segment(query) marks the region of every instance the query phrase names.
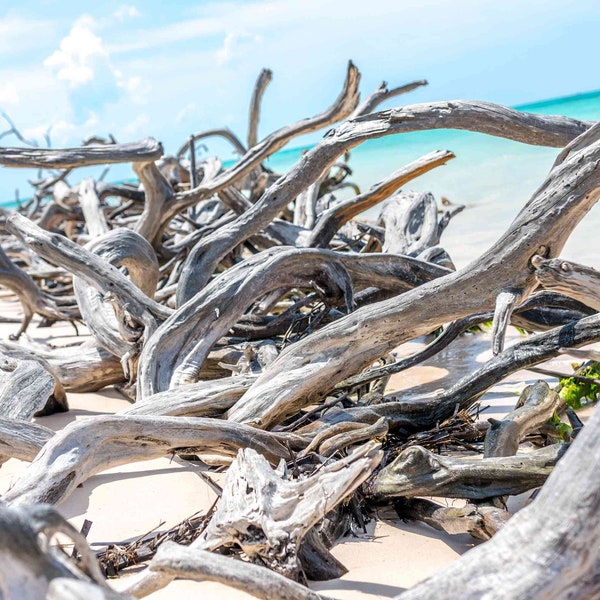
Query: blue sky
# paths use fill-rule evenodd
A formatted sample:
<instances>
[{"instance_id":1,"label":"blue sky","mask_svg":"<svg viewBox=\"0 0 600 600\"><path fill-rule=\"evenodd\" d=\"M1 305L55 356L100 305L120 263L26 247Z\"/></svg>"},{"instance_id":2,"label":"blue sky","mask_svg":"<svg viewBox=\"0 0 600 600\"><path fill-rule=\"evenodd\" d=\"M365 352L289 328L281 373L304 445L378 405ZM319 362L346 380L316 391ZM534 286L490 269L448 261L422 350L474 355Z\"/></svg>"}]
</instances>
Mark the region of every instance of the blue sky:
<instances>
[{"instance_id":1,"label":"blue sky","mask_svg":"<svg viewBox=\"0 0 600 600\"><path fill-rule=\"evenodd\" d=\"M373 90L384 79L394 86L416 79L428 78L430 85L390 104L461 98L488 100L512 105L600 88L596 65L600 11L597 0L542 0L487 2L480 0L397 0L393 1L335 0L267 0L186 2L182 1L102 2L23 0L17 3L0 0L0 108L8 113L28 137L36 139L43 145L43 135L49 125L54 146L75 145L86 135L112 133L120 141L129 141L152 135L163 142L167 151L174 152L190 132L226 124L245 139L249 98L255 78L262 67L271 67L275 76L266 93L260 131L262 136L286 123L321 111L339 93L347 60L351 58L361 70L363 95ZM26 172L0 171L0 194L11 197L17 185L26 196L26 187L22 185ZM3 138L0 144L14 145L13 138ZM316 134L297 143L317 140Z\"/></svg>"}]
</instances>

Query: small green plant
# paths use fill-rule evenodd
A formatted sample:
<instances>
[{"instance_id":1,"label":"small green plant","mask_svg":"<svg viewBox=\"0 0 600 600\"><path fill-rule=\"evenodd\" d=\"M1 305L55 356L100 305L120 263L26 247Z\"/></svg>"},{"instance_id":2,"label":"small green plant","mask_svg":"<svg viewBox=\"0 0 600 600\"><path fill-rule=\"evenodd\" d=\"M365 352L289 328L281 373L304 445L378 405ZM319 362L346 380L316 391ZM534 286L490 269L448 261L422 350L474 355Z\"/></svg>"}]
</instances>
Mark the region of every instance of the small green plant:
<instances>
[{"instance_id":1,"label":"small green plant","mask_svg":"<svg viewBox=\"0 0 600 600\"><path fill-rule=\"evenodd\" d=\"M492 326L493 321L485 321L481 323L468 328L466 331L470 333L483 333L490 329Z\"/></svg>"},{"instance_id":2,"label":"small green plant","mask_svg":"<svg viewBox=\"0 0 600 600\"><path fill-rule=\"evenodd\" d=\"M555 411L552 417L549 422L553 426L555 430L557 435L565 441L569 440L572 432L572 428L568 424L563 422Z\"/></svg>"},{"instance_id":3,"label":"small green plant","mask_svg":"<svg viewBox=\"0 0 600 600\"><path fill-rule=\"evenodd\" d=\"M584 405L597 400L597 395L600 394L600 385L591 381L582 381L570 376L569 378L563 378L559 380L561 388L559 394L566 404L575 410L580 409ZM592 379L600 379L600 363L593 363L576 374ZM573 365L574 369L578 369L580 365Z\"/></svg>"}]
</instances>

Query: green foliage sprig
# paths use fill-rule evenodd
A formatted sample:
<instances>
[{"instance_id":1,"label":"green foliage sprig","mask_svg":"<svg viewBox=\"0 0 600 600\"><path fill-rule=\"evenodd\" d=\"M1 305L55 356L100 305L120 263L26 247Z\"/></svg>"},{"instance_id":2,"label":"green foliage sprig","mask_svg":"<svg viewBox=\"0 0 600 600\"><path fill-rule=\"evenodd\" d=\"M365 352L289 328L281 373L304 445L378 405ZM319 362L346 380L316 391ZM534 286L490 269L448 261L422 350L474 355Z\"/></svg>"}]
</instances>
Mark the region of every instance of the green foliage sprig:
<instances>
[{"instance_id":1,"label":"green foliage sprig","mask_svg":"<svg viewBox=\"0 0 600 600\"><path fill-rule=\"evenodd\" d=\"M573 377L563 378L559 380L561 388L559 394L568 406L576 410L591 402L596 402L598 394L600 394L600 385L592 381L583 381ZM593 379L600 380L600 363L595 362L577 372L577 375ZM578 369L581 365L573 365L574 369Z\"/></svg>"}]
</instances>

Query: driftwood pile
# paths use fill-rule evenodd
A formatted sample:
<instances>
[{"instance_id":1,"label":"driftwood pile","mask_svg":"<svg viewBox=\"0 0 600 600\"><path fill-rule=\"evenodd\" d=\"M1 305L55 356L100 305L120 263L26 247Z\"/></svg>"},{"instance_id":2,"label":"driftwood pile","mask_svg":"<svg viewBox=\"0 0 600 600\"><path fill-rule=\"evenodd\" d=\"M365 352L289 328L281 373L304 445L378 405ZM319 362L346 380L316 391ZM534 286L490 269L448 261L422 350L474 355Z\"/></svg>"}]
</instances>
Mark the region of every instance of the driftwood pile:
<instances>
[{"instance_id":1,"label":"driftwood pile","mask_svg":"<svg viewBox=\"0 0 600 600\"><path fill-rule=\"evenodd\" d=\"M559 440L548 420L566 409L556 392L541 382L527 388L510 414L500 421L476 423L471 414L479 396L512 372L543 362L565 350L600 340L598 272L557 258L570 233L600 196L600 125L564 117L528 114L490 103L463 101L429 103L373 112L381 102L425 83L420 81L390 91L384 84L360 104L358 69L350 62L341 94L328 110L257 139L261 99L272 73L262 71L252 97L247 143L225 128L193 134L173 157L152 139L129 144L95 138L71 149L0 148L1 165L41 169L32 200L1 218L0 285L18 295L25 316L9 341L0 342L0 462L15 457L32 463L0 502L0 598L141 598L179 577L223 582L264 598L320 598L304 585L306 578L336 577L345 572L327 548L374 507L391 503L403 518L418 519L450 533L467 533L487 541L433 577L400 595L404 598L590 598L600 594L600 416L595 414L574 440ZM450 151L434 151L361 192L349 181L348 151L371 138L437 128L465 129L562 150L544 182L493 247L458 272L439 239L460 206L438 206L432 194L401 190L408 182L454 158ZM106 550L99 563L84 538L52 509L92 475L114 466L175 453L229 468L215 510L178 530L130 548L127 556ZM493 318L493 359L434 397L410 400L385 388L390 376L433 356L471 327ZM68 409L66 392L95 390L114 384L134 401L123 413L73 422L57 433L31 421L34 416ZM47 327L58 321L83 322L90 334L81 344L64 349L32 347L17 341L36 313ZM297 135L335 126L285 174L274 173L263 162ZM74 185L78 167L131 162L140 185L112 184L86 179ZM198 158L202 139L221 135L241 156L227 169L215 158ZM119 592L109 590L104 575L136 560L152 559L141 573L123 581ZM397 362L391 352L402 343L433 332L440 334L421 352ZM512 518L505 508L506 497L543 486L535 500ZM510 322L535 334L504 350L504 336ZM69 537L77 548L73 560L49 541L56 532ZM422 497L465 498L464 506L450 508ZM356 217L384 201L377 223ZM539 447L520 453L522 441L534 432ZM350 199L335 199L336 190L355 190Z\"/></svg>"}]
</instances>

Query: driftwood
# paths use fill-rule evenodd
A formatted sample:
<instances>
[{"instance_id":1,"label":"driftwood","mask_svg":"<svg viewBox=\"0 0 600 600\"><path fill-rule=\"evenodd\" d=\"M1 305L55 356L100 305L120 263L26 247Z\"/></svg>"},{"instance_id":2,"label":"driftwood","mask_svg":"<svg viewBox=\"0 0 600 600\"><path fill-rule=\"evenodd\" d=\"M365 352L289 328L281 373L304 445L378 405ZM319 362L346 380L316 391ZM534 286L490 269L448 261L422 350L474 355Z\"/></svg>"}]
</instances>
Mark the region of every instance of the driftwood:
<instances>
[{"instance_id":1,"label":"driftwood","mask_svg":"<svg viewBox=\"0 0 600 600\"><path fill-rule=\"evenodd\" d=\"M37 361L16 359L0 353L0 416L11 419L29 420L33 417L57 411L68 411L68 406L66 396L63 389L59 387L57 393L55 393L56 384L53 376Z\"/></svg>"},{"instance_id":2,"label":"driftwood","mask_svg":"<svg viewBox=\"0 0 600 600\"><path fill-rule=\"evenodd\" d=\"M0 505L0 595L8 600L37 600L45 597L50 583L57 578L66 578L87 581L91 580L108 590L97 563L88 547L84 537L59 515L52 507L37 505L20 508L7 508ZM81 557L82 571L69 561L66 555L49 545L49 539L56 532L67 536L74 542Z\"/></svg>"},{"instance_id":3,"label":"driftwood","mask_svg":"<svg viewBox=\"0 0 600 600\"><path fill-rule=\"evenodd\" d=\"M593 156L600 155L600 143L595 140L599 132L595 129L581 137L590 144L566 154L562 162L553 168L548 180L522 211L499 241L479 259L476 268L463 270L419 287L413 291L387 301L360 309L289 348L269 369L269 381L261 377L230 412L230 419L258 424L262 427L270 427L329 389L335 383L363 368L404 341L430 331L443 323L494 305L497 296L504 292L525 298L535 284L529 262L534 254L559 252L571 229L586 213L600 195L600 183L590 166L593 162ZM307 343L314 358L309 365L304 359ZM537 215L536 227L531 226L531 215ZM565 181L570 181L569 187L563 187ZM447 301L451 293L453 302ZM333 349L330 342L336 340ZM366 330L369 335L360 335Z\"/></svg>"},{"instance_id":4,"label":"driftwood","mask_svg":"<svg viewBox=\"0 0 600 600\"><path fill-rule=\"evenodd\" d=\"M446 507L422 498L399 498L394 501L394 507L400 518L421 521L440 531L443 531L452 535L463 534L469 534L478 539L489 540L507 522L510 515L506 512L490 506L477 505L470 503L463 507Z\"/></svg>"},{"instance_id":5,"label":"driftwood","mask_svg":"<svg viewBox=\"0 0 600 600\"><path fill-rule=\"evenodd\" d=\"M192 549L172 543L162 545L156 557L151 564L151 568L156 572L172 577L191 579L198 581L215 581L242 591L264 600L276 600L287 597L291 600L327 600L327 596L322 595L312 591L306 587L264 567L239 561L199 549Z\"/></svg>"},{"instance_id":6,"label":"driftwood","mask_svg":"<svg viewBox=\"0 0 600 600\"><path fill-rule=\"evenodd\" d=\"M418 446L414 446L404 451L391 463L379 472L373 483L373 492L378 496L384 497L403 496L437 496L482 499L498 496L518 494L542 485L550 474L553 467L567 450L568 444L558 444L516 456L480 459L440 457Z\"/></svg>"},{"instance_id":7,"label":"driftwood","mask_svg":"<svg viewBox=\"0 0 600 600\"><path fill-rule=\"evenodd\" d=\"M5 462L9 458L15 458L22 460L31 462L50 438L54 435L54 432L44 426L23 421L15 421L15 419L0 417L0 463Z\"/></svg>"},{"instance_id":8,"label":"driftwood","mask_svg":"<svg viewBox=\"0 0 600 600\"><path fill-rule=\"evenodd\" d=\"M12 506L37 503L57 503L63 500L81 483L96 473L114 466L176 453L207 453L225 458L234 456L240 447L255 448L272 461L290 458L290 450L282 441L287 440L294 441L295 436L260 432L248 427L211 419L172 417L109 416L97 418L90 422L73 422L53 437L11 490L4 495L3 500Z\"/></svg>"},{"instance_id":9,"label":"driftwood","mask_svg":"<svg viewBox=\"0 0 600 600\"><path fill-rule=\"evenodd\" d=\"M107 351L99 347L88 339L79 346L53 349L31 349L8 342L0 342L0 351L11 357L37 361L50 373L55 377L55 397L61 397L65 394L63 390L78 392L94 391L115 383L120 383L124 381L124 375L120 361Z\"/></svg>"},{"instance_id":10,"label":"driftwood","mask_svg":"<svg viewBox=\"0 0 600 600\"><path fill-rule=\"evenodd\" d=\"M554 290L580 301L596 310L600 310L600 296L599 292L600 280L600 274L597 270L557 258L550 260L536 255L531 261L536 270L535 275L540 284L547 289Z\"/></svg>"},{"instance_id":11,"label":"driftwood","mask_svg":"<svg viewBox=\"0 0 600 600\"><path fill-rule=\"evenodd\" d=\"M484 458L494 457L511 456L516 454L522 439L529 433L537 429L550 419L561 403L560 399L557 393L549 388L545 382L539 382L526 388L521 395L514 411L510 412L501 420L489 419L491 426L486 435L484 446Z\"/></svg>"},{"instance_id":12,"label":"driftwood","mask_svg":"<svg viewBox=\"0 0 600 600\"><path fill-rule=\"evenodd\" d=\"M238 545L251 560L256 560L289 577L297 578L299 566L297 554L302 539L311 527L368 477L381 460L382 454L377 444L369 443L358 448L346 458L324 466L309 478L298 480L288 480L284 463L274 472L263 457L250 449L241 450L229 469L221 500L213 517L200 537L192 543L191 548L203 550L214 550L223 546ZM153 570L151 562L148 569L127 586L127 592L136 597L142 597L168 584L174 575Z\"/></svg>"},{"instance_id":13,"label":"driftwood","mask_svg":"<svg viewBox=\"0 0 600 600\"><path fill-rule=\"evenodd\" d=\"M129 162L139 162L158 159L163 153L162 146L153 139L149 138L138 143L122 144L91 145L79 148L59 149L39 149L5 148L0 149L0 164L11 167L53 169L70 168L101 164Z\"/></svg>"},{"instance_id":14,"label":"driftwood","mask_svg":"<svg viewBox=\"0 0 600 600\"><path fill-rule=\"evenodd\" d=\"M40 289L30 275L15 265L0 247L0 285L13 291L21 303L24 315L20 329L15 333L10 335L10 339L17 340L26 330L34 314L38 314L51 319L69 319L80 315L75 310L58 306L51 296Z\"/></svg>"},{"instance_id":15,"label":"driftwood","mask_svg":"<svg viewBox=\"0 0 600 600\"><path fill-rule=\"evenodd\" d=\"M525 598L529 599L560 598L586 599L596 597L600 591L597 558L593 550L597 534L598 491L600 471L598 467L600 414L596 412L588 424L573 443L568 453L559 463L534 501L514 516L491 541L466 553L462 558L441 570L435 575L398 597L404 600L460 597L470 599L485 597L494 598Z\"/></svg>"},{"instance_id":16,"label":"driftwood","mask_svg":"<svg viewBox=\"0 0 600 600\"><path fill-rule=\"evenodd\" d=\"M403 518L417 519L449 533L468 533L489 542L449 567L450 583L434 576L405 597L559 597L569 587L577 598L596 594L597 569L587 550L595 534L597 416L586 426L570 411L574 443L524 449L523 440L538 443L562 400L542 382L527 389L512 413L489 423L476 422L480 395L509 374L600 339L598 272L558 258L570 233L600 196L600 125L564 117L530 114L487 103L463 101L425 103L372 113L379 103L425 84L423 80L388 90L385 83L359 103L359 70L350 62L340 95L326 111L258 138L262 100L272 72L261 71L251 99L247 137L220 127L192 133L173 156L152 139L128 145L93 137L73 149L0 148L0 165L41 168L31 202L1 218L0 284L18 296L23 308L22 326L11 342L0 342L0 464L13 457L31 463L1 499L0 526L28 546L1 544L0 595L15 597L125 598L105 587L80 535L74 535L90 579L52 546L38 544L39 518L51 531L69 529L42 502L59 504L92 475L110 467L172 454L229 469L219 500L195 535L181 538L190 548L153 542L149 566L119 587L140 598L181 577L230 583L264 598L321 598L293 579L339 577L345 568L328 553L332 543L349 528L362 526L372 507L390 503ZM440 239L448 222L463 209L442 199L440 209L431 193L401 189L412 179L447 163L455 154L438 150L402 166L362 193L353 181L349 151L365 141L389 135L442 128L467 130L562 149L544 182L498 241L478 259L457 272ZM390 376L436 355L466 331L492 319L492 359L439 392L425 397L390 389ZM65 392L95 390L116 383L133 404L119 413L73 422L56 433L28 421L36 414L67 408ZM35 314L47 327L58 321L83 322L80 339L63 347L20 339ZM300 134L335 126L284 175L267 168L266 159ZM131 161L139 182L133 185L74 180L80 166ZM228 140L241 157L227 169L218 157L199 156L203 139L216 135ZM527 508L509 520L503 497L540 487L536 513ZM400 343L440 331L423 351L395 362L392 352ZM503 348L509 322L536 334ZM465 498L468 505L456 509L415 497L420 495ZM384 202L378 223L360 222L359 214ZM42 574L26 596L19 593L35 568ZM522 572L518 581L498 582L494 572ZM347 201L334 199L339 189L354 190ZM11 120L9 134L28 144ZM566 564L568 573L558 580L553 573ZM525 554L522 532L532 546Z\"/></svg>"}]
</instances>

